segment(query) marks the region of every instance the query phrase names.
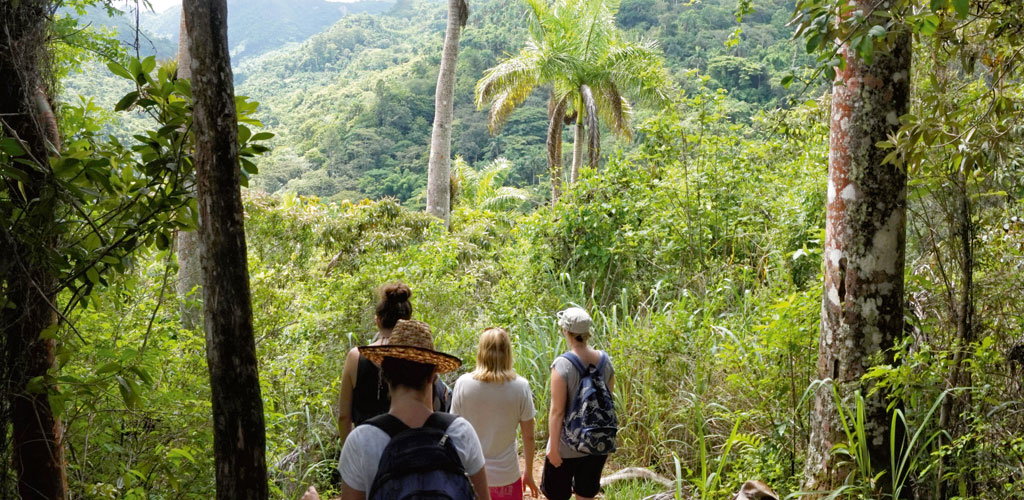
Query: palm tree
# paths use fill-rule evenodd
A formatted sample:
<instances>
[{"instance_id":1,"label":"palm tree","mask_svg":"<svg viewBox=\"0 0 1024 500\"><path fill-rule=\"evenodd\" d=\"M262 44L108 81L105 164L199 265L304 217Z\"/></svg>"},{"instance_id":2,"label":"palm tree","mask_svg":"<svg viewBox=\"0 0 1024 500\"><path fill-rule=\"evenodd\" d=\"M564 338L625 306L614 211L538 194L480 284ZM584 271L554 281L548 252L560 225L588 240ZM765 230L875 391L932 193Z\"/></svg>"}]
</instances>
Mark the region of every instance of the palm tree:
<instances>
[{"instance_id":1,"label":"palm tree","mask_svg":"<svg viewBox=\"0 0 1024 500\"><path fill-rule=\"evenodd\" d=\"M435 113L432 131L428 168L426 212L444 220L446 227L450 221L450 151L452 127L454 91L460 32L465 25L468 17L468 6L465 0L449 0L448 17L440 69L435 94Z\"/></svg>"},{"instance_id":2,"label":"palm tree","mask_svg":"<svg viewBox=\"0 0 1024 500\"><path fill-rule=\"evenodd\" d=\"M499 130L513 110L527 98L537 86L552 84L549 102L549 123L547 145L553 200L559 196L562 175L561 160L562 123L575 123L573 162L571 180L577 181L582 163L584 142L587 146L590 166L597 167L600 153L599 120L618 136L631 140L630 119L633 107L625 95L659 106L666 104L672 84L654 41L633 42L627 39L614 23L619 0L555 0L549 5L546 0L526 0L532 16L529 41L519 52L487 70L476 86L476 104L481 108L490 103L489 126L493 134Z\"/></svg>"},{"instance_id":3,"label":"palm tree","mask_svg":"<svg viewBox=\"0 0 1024 500\"><path fill-rule=\"evenodd\" d=\"M502 185L506 177L512 170L513 164L504 157L497 158L479 171L475 170L459 157L456 157L454 170L458 188L454 194L459 201L466 203L469 207L479 210L495 212L506 212L517 209L523 205L529 198L529 194L523 189Z\"/></svg>"}]
</instances>

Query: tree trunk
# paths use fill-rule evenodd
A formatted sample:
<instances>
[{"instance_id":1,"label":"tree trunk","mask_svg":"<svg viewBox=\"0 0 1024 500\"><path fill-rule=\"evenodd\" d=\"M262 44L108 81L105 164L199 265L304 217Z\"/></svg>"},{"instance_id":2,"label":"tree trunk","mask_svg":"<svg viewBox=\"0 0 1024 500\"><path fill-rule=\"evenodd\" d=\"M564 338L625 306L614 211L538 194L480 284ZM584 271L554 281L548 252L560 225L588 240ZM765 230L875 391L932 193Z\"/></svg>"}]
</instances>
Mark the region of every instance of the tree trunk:
<instances>
[{"instance_id":1,"label":"tree trunk","mask_svg":"<svg viewBox=\"0 0 1024 500\"><path fill-rule=\"evenodd\" d=\"M452 128L454 89L461 28L465 25L468 10L464 0L448 0L448 17L442 57L435 94L435 113L432 131L428 170L427 197L427 212L443 220L447 227L450 217L450 152Z\"/></svg>"},{"instance_id":2,"label":"tree trunk","mask_svg":"<svg viewBox=\"0 0 1024 500\"><path fill-rule=\"evenodd\" d=\"M968 188L968 178L966 173L959 173L951 184L957 187L956 230L959 246L960 282L959 301L956 305L957 337L953 343L953 370L946 384L946 389L971 386L971 374L965 366L969 362L970 346L974 340L973 317L974 319L973 282L974 256L973 250L974 230L971 218L970 195ZM964 392L962 397L955 393L946 395L940 407L939 428L945 431L955 439L960 434L950 427L951 422L962 410L970 405L970 392ZM936 499L947 500L957 493L956 486L940 476L951 458L944 456L939 469L940 479L937 483ZM961 479L967 484L968 492L973 495L975 486L970 469ZM939 447L947 444L945 436L941 435L937 438Z\"/></svg>"},{"instance_id":3,"label":"tree trunk","mask_svg":"<svg viewBox=\"0 0 1024 500\"><path fill-rule=\"evenodd\" d=\"M578 179L581 166L583 161L584 147L584 141L585 131L583 121L583 112L578 112L574 133L573 156L571 171L570 183L574 184Z\"/></svg>"},{"instance_id":4,"label":"tree trunk","mask_svg":"<svg viewBox=\"0 0 1024 500\"><path fill-rule=\"evenodd\" d=\"M40 246L53 245L45 237L56 223L56 203L52 190L46 190L50 174L45 167L33 168L13 163L8 167L20 170L28 180L18 187L11 181L4 186L13 200L23 198L34 201L23 214L29 227L37 228L44 241L23 242L18 235L3 232L4 261L0 266L4 296L0 303L0 343L4 348L2 391L3 403L0 425L4 447L7 443L6 432L10 423L13 466L18 476L18 493L25 500L62 500L68 497L62 446L62 427L58 416L53 414L47 395L48 382L34 388L29 387L30 380L46 376L54 361L55 340L41 338L43 331L56 323L54 303L57 283L45 260L47 252L39 252ZM48 0L24 0L0 3L0 117L4 135L18 138L34 162L43 163L60 144L55 118L47 101L43 60L47 45L48 23L54 7Z\"/></svg>"},{"instance_id":5,"label":"tree trunk","mask_svg":"<svg viewBox=\"0 0 1024 500\"><path fill-rule=\"evenodd\" d=\"M201 287L202 272L199 257L199 233L195 231L178 231L176 238L176 252L179 266L176 285L176 289L181 306L180 315L181 327L188 329L194 329L200 326L202 310L199 300L202 294ZM191 58L189 52L189 38L185 16L183 11L181 17L179 43L177 57L178 65L176 78L191 79ZM195 196L194 175L191 192ZM194 289L195 293L189 298Z\"/></svg>"},{"instance_id":6,"label":"tree trunk","mask_svg":"<svg viewBox=\"0 0 1024 500\"><path fill-rule=\"evenodd\" d=\"M194 108L195 148L198 200L201 216L200 239L208 366L211 382L217 498L223 500L266 500L268 493L265 453L264 420L252 324L252 315L243 220L233 82L227 42L227 10L225 0L185 0L184 7L191 39Z\"/></svg>"},{"instance_id":7,"label":"tree trunk","mask_svg":"<svg viewBox=\"0 0 1024 500\"><path fill-rule=\"evenodd\" d=\"M555 102L553 91L549 99L549 123L546 143L551 186L551 197L552 205L556 203L561 194L562 172L562 132L566 103L565 98Z\"/></svg>"},{"instance_id":8,"label":"tree trunk","mask_svg":"<svg viewBox=\"0 0 1024 500\"><path fill-rule=\"evenodd\" d=\"M818 359L818 378L832 380L845 408L853 410L856 392L867 395L869 387L860 380L870 366L893 362L890 349L903 333L903 280L905 249L906 175L902 168L882 162L887 152L875 146L900 126L898 118L908 110L911 54L909 35L901 30L888 51L876 51L874 62L866 65L847 45L840 48L847 61L845 70L837 75L832 97L825 256L825 277ZM822 388L817 391L812 416L805 489L816 491L831 490L841 485L850 469L829 454L834 445L847 440L838 416L836 402L829 388ZM865 400L867 445L873 466L877 471L890 465L890 420L884 394L877 394ZM878 487L881 493L892 492L891 475L886 473ZM855 0L856 6L869 13L872 7L867 0ZM896 454L901 453L903 433L896 429Z\"/></svg>"}]
</instances>

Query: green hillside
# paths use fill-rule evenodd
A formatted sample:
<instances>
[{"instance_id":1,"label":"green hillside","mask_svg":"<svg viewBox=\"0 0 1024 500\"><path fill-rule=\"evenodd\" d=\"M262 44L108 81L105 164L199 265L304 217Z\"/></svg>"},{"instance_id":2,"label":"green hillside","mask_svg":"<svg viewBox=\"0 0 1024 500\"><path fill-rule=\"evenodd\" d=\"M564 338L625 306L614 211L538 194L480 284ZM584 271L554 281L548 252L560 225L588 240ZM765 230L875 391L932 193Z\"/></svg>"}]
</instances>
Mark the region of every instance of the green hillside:
<instances>
[{"instance_id":1,"label":"green hillside","mask_svg":"<svg viewBox=\"0 0 1024 500\"><path fill-rule=\"evenodd\" d=\"M300 42L332 25L344 16L357 13L380 13L390 8L395 0L363 0L350 3L336 3L323 0L228 0L229 47L234 64L279 48L288 43ZM176 44L178 39L180 22L180 9L170 9L162 13L145 15L141 21L142 27L156 36L165 38Z\"/></svg>"},{"instance_id":2,"label":"green hillside","mask_svg":"<svg viewBox=\"0 0 1024 500\"><path fill-rule=\"evenodd\" d=\"M443 4L435 2L402 2L385 15L350 15L304 43L242 64L236 74L241 92L261 102L266 124L278 134L276 151L262 163L255 185L270 192L285 191L336 199L393 196L411 206L422 205L435 83L446 14ZM782 74L798 61L784 25L791 11L786 1L757 2L739 25L731 0L714 0L693 3L676 0L626 0L621 4L619 22L634 39L657 39L681 89L695 90L699 77L690 68L713 78L705 85L728 89L730 118L745 121L757 108L778 104L787 93L779 84ZM473 166L504 156L515 165L510 181L521 186L533 186L546 180L545 136L547 124L545 90L537 91L511 118L498 136L488 134L485 111L477 111L472 101L474 82L506 53L515 53L526 40L527 21L525 4L487 0L472 2L469 23L461 39L456 88L452 151ZM604 151L614 151L612 135L603 133ZM638 117L650 116L651 110L638 109Z\"/></svg>"}]
</instances>

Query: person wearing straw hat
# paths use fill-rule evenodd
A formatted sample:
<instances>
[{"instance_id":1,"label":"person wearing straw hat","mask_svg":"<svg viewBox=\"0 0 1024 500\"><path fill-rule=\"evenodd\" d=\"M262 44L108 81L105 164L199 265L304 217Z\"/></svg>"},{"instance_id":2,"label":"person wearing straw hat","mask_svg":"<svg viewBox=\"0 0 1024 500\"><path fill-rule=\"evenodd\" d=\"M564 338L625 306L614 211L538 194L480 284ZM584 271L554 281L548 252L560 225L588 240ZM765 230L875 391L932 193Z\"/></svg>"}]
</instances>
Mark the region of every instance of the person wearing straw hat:
<instances>
[{"instance_id":1,"label":"person wearing straw hat","mask_svg":"<svg viewBox=\"0 0 1024 500\"><path fill-rule=\"evenodd\" d=\"M390 405L388 389L382 382L379 365L360 355L358 348L351 348L345 360L339 394L338 419L338 430L342 445L353 427L361 424L371 418L387 412ZM403 282L394 282L382 286L379 291L379 299L375 309L375 317L378 330L370 346L387 344L393 329L398 320L410 320L414 311L410 300L413 291ZM450 405L450 392L441 379L437 377L433 385L433 410L447 411Z\"/></svg>"},{"instance_id":2,"label":"person wearing straw hat","mask_svg":"<svg viewBox=\"0 0 1024 500\"><path fill-rule=\"evenodd\" d=\"M465 497L490 500L484 467L485 460L480 442L472 425L464 418L432 411L432 394L431 385L437 374L455 371L462 363L457 357L436 351L429 326L425 322L410 320L399 320L393 328L389 341L386 345L359 346L359 353L379 365L391 395L388 413L371 419L353 429L344 443L338 467L342 478L342 500L362 500L382 496L383 483L392 476L391 471L377 469L391 465L386 462L398 456L397 460L414 459L391 445L399 442L399 437L420 429L430 430L443 428L444 437L440 441L442 446L449 442L453 445L462 469L469 478L472 490Z\"/></svg>"}]
</instances>

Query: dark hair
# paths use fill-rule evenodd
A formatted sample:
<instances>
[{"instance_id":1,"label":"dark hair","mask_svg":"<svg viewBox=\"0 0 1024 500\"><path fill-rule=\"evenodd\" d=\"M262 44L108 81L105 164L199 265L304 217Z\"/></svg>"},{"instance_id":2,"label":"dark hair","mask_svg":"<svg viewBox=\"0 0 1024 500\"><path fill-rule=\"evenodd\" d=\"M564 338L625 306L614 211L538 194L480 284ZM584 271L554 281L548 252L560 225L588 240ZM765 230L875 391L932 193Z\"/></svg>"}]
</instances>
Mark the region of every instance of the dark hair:
<instances>
[{"instance_id":1,"label":"dark hair","mask_svg":"<svg viewBox=\"0 0 1024 500\"><path fill-rule=\"evenodd\" d=\"M383 286L380 290L380 297L376 309L376 315L380 320L380 324L382 328L389 329L393 328L398 320L404 319L405 320L411 319L412 315L412 306L409 300L412 294L410 288L405 284L401 282L395 282Z\"/></svg>"},{"instance_id":2,"label":"dark hair","mask_svg":"<svg viewBox=\"0 0 1024 500\"><path fill-rule=\"evenodd\" d=\"M435 365L416 362L405 359L385 356L381 361L381 371L384 379L392 388L402 386L416 390L420 390L427 386L431 381L435 370Z\"/></svg>"}]
</instances>

